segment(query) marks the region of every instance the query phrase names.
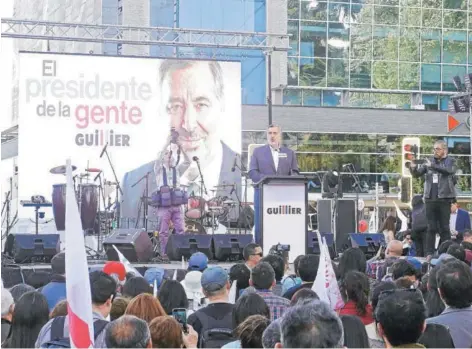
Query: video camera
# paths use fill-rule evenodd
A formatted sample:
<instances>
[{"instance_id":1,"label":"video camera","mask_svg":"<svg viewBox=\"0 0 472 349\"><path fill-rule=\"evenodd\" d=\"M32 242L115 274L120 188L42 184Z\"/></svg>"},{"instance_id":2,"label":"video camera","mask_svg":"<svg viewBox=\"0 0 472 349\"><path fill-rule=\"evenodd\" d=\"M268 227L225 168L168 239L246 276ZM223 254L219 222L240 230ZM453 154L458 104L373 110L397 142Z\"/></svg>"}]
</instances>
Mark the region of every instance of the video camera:
<instances>
[{"instance_id":1,"label":"video camera","mask_svg":"<svg viewBox=\"0 0 472 349\"><path fill-rule=\"evenodd\" d=\"M284 260L288 259L288 255L290 251L290 245L286 244L282 244L278 243L277 245L274 245L270 248L269 253L269 254L273 255L277 255L283 258Z\"/></svg>"}]
</instances>

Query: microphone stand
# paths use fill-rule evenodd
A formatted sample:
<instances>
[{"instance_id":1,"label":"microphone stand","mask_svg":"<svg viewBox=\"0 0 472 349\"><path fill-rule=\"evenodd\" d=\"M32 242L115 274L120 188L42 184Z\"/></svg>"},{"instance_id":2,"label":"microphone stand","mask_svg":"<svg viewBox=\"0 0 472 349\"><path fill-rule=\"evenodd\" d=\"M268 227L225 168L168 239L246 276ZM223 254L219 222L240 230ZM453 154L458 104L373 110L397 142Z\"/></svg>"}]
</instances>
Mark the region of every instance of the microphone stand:
<instances>
[{"instance_id":1,"label":"microphone stand","mask_svg":"<svg viewBox=\"0 0 472 349\"><path fill-rule=\"evenodd\" d=\"M116 221L117 223L116 229L120 227L120 216L119 199L118 190L122 197L123 196L123 192L118 179L114 168L110 158L106 146L104 150L104 154L105 153L112 171L116 184L117 187L115 203Z\"/></svg>"},{"instance_id":2,"label":"microphone stand","mask_svg":"<svg viewBox=\"0 0 472 349\"><path fill-rule=\"evenodd\" d=\"M199 170L200 180L200 197L203 198L203 191L207 196L207 190L205 185L203 176L200 165L199 160L194 160L197 164L198 172ZM203 227L203 211L204 209L203 205L200 205L200 222Z\"/></svg>"},{"instance_id":3,"label":"microphone stand","mask_svg":"<svg viewBox=\"0 0 472 349\"><path fill-rule=\"evenodd\" d=\"M147 232L147 224L148 210L149 186L149 180L148 178L151 172L151 171L147 172L147 173L131 186L131 188L133 188L143 180L145 179L145 188L142 195L141 199L140 208L142 204L144 206L143 213L143 226L146 232ZM136 221L135 228L137 228L139 220L139 210L138 212L138 216Z\"/></svg>"},{"instance_id":4,"label":"microphone stand","mask_svg":"<svg viewBox=\"0 0 472 349\"><path fill-rule=\"evenodd\" d=\"M244 201L247 205L247 188L248 176L249 178L248 172L241 159L240 157L240 167L236 164L235 164L238 169L240 170L241 174L241 175L244 179L244 193L243 195ZM246 235L247 233L247 228L248 230L249 222L247 221L247 217L248 216L244 215L244 230ZM243 209L241 201L238 196L238 193L236 193L239 203L239 216L237 217L241 217L241 213ZM239 225L239 234L241 234L241 225Z\"/></svg>"},{"instance_id":5,"label":"microphone stand","mask_svg":"<svg viewBox=\"0 0 472 349\"><path fill-rule=\"evenodd\" d=\"M356 196L356 203L355 207L356 213L356 233L358 229L359 213L358 206L359 200L360 182L359 178L355 172L355 169L353 164L349 164L345 167L354 180L354 184L353 187L355 188Z\"/></svg>"}]
</instances>

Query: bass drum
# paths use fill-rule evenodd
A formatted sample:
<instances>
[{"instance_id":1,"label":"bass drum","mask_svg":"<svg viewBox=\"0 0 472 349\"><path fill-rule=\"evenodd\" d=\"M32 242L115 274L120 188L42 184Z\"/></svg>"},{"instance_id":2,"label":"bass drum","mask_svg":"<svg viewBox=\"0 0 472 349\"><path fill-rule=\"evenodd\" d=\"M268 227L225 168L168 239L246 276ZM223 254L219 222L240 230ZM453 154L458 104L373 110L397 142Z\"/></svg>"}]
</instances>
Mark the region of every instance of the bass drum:
<instances>
[{"instance_id":1,"label":"bass drum","mask_svg":"<svg viewBox=\"0 0 472 349\"><path fill-rule=\"evenodd\" d=\"M97 216L98 204L98 187L94 184L80 184L78 189L81 196L81 216L82 226L84 231L93 231L95 224L95 220Z\"/></svg>"},{"instance_id":2,"label":"bass drum","mask_svg":"<svg viewBox=\"0 0 472 349\"><path fill-rule=\"evenodd\" d=\"M192 234L205 235L207 234L206 230L203 226L199 221L189 219L185 219L185 233L188 234Z\"/></svg>"}]
</instances>

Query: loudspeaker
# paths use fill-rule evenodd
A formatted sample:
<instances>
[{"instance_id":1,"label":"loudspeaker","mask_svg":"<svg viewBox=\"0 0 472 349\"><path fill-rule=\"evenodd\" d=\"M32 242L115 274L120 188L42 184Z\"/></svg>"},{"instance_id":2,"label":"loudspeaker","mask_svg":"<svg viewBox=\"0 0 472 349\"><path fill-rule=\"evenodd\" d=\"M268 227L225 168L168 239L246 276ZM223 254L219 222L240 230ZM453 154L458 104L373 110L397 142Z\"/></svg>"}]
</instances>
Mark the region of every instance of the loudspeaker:
<instances>
[{"instance_id":1,"label":"loudspeaker","mask_svg":"<svg viewBox=\"0 0 472 349\"><path fill-rule=\"evenodd\" d=\"M218 234L213 236L213 243L215 259L219 261L238 261L243 259L243 250L246 245L253 242L253 238L252 234L237 235L237 234Z\"/></svg>"},{"instance_id":2,"label":"loudspeaker","mask_svg":"<svg viewBox=\"0 0 472 349\"><path fill-rule=\"evenodd\" d=\"M370 234L361 233L359 234L349 234L349 237L352 247L356 247L361 249L361 251L365 254L367 259L371 258L376 255L380 247L385 245L385 238L382 233Z\"/></svg>"},{"instance_id":3,"label":"loudspeaker","mask_svg":"<svg viewBox=\"0 0 472 349\"><path fill-rule=\"evenodd\" d=\"M103 247L107 253L108 260L119 261L117 251L113 248L113 244L130 262L147 262L153 257L153 247L152 242L147 233L147 232L135 229L116 229L111 232L111 234L106 237L103 243Z\"/></svg>"},{"instance_id":4,"label":"loudspeaker","mask_svg":"<svg viewBox=\"0 0 472 349\"><path fill-rule=\"evenodd\" d=\"M319 255L320 253L320 246L316 232L312 231L308 231L307 235L307 239L306 254L314 254ZM320 233L321 237L323 238L324 237L328 246L329 251L331 259L334 259L336 256L336 252L334 242L334 234L330 233Z\"/></svg>"},{"instance_id":5,"label":"loudspeaker","mask_svg":"<svg viewBox=\"0 0 472 349\"><path fill-rule=\"evenodd\" d=\"M7 239L5 250L9 255L13 257L16 263L27 263L37 261L49 263L54 255L60 252L60 243L59 234L10 234Z\"/></svg>"},{"instance_id":6,"label":"loudspeaker","mask_svg":"<svg viewBox=\"0 0 472 349\"><path fill-rule=\"evenodd\" d=\"M212 244L212 235L200 235L188 234L182 235L178 234L174 234L169 237L166 248L166 253L169 259L176 261L181 261L182 256L188 260L193 253L197 252L201 252L207 255L209 259L213 258L211 246Z\"/></svg>"},{"instance_id":7,"label":"loudspeaker","mask_svg":"<svg viewBox=\"0 0 472 349\"><path fill-rule=\"evenodd\" d=\"M332 205L333 199L319 199L317 202L317 217L318 231L321 233L333 233L332 214Z\"/></svg>"}]
</instances>

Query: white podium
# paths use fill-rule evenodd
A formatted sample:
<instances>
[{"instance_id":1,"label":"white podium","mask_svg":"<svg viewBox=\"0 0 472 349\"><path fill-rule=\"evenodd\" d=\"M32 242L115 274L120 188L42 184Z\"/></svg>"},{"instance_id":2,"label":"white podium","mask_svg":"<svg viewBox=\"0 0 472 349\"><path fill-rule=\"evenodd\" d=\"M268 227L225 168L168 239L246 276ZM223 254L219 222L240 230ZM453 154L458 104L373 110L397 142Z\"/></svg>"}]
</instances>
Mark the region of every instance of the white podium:
<instances>
[{"instance_id":1,"label":"white podium","mask_svg":"<svg viewBox=\"0 0 472 349\"><path fill-rule=\"evenodd\" d=\"M290 245L289 262L292 263L297 256L306 254L308 221L307 214L308 210L307 181L305 177L301 176L269 176L262 179L257 185L260 191L260 210L259 210L261 229L261 238L264 255L267 255L271 247L280 243Z\"/></svg>"}]
</instances>

